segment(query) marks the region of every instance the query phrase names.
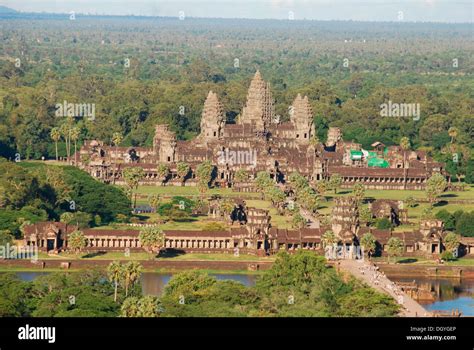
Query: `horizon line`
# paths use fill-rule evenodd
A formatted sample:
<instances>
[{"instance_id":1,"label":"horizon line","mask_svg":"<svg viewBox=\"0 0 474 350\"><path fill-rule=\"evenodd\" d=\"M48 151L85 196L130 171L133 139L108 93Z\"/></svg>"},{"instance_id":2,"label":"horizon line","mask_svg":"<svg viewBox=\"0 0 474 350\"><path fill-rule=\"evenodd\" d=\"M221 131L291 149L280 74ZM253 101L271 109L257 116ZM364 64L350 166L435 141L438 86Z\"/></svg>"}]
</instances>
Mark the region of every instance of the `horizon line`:
<instances>
[{"instance_id":1,"label":"horizon line","mask_svg":"<svg viewBox=\"0 0 474 350\"><path fill-rule=\"evenodd\" d=\"M124 17L147 18L176 19L179 21L183 21L186 19L221 20L243 20L266 21L276 21L299 22L343 22L366 23L378 23L401 24L405 23L412 24L467 24L473 24L474 20L470 22L430 21L391 20L393 21L385 20L365 20L343 19L320 19L300 18L296 19L282 18L262 18L240 17L205 17L185 16L185 19L181 19L177 16L163 16L128 14L109 14L74 12L74 16L95 17ZM67 12L53 12L25 11L17 10L4 6L7 8L14 10L15 12L0 13L0 18L17 14L28 15L59 15L70 16L73 11Z\"/></svg>"}]
</instances>

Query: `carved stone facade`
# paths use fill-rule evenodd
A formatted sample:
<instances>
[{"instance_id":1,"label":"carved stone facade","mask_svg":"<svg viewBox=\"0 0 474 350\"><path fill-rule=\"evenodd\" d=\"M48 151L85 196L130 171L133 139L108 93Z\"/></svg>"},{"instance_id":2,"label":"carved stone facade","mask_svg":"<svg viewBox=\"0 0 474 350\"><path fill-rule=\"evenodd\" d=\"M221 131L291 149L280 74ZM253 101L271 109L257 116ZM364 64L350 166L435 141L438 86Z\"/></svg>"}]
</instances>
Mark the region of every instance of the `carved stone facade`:
<instances>
[{"instance_id":1,"label":"carved stone facade","mask_svg":"<svg viewBox=\"0 0 474 350\"><path fill-rule=\"evenodd\" d=\"M343 179L342 187L350 187L356 183L363 183L367 189L424 189L428 178L434 173L444 173L443 164L434 162L423 151L408 151L405 164L402 150L397 146L387 147L379 142L373 145L373 150L365 151L360 144L344 141L341 129L333 127L329 128L327 142L316 144L312 139L315 133L311 103L307 96L297 95L289 109L289 121L281 121L274 113L274 103L269 84L263 80L258 70L250 83L245 106L236 123L226 123L223 107L216 93L209 92L203 107L200 134L196 139L185 141L177 140L175 133L166 125L156 125L153 147L122 147L108 146L100 141L86 141L81 148L78 165L93 176L106 182L123 183L122 174L126 167L139 166L144 169L145 177L141 183L147 185L162 185L163 181L157 173L159 163L167 163L171 171L165 185L184 185L176 173L176 162L185 162L192 168L184 186L193 186L197 183L195 174L196 166L209 159L216 168L213 184L222 187L233 187L235 174L240 169L246 170L248 177L247 182L251 182L258 171L267 171L276 182L284 183L292 172L299 172L311 182L327 179L338 173Z\"/></svg>"},{"instance_id":2,"label":"carved stone facade","mask_svg":"<svg viewBox=\"0 0 474 350\"><path fill-rule=\"evenodd\" d=\"M257 71L250 84L247 96L247 102L238 121L238 124L248 124L253 126L257 132L264 132L270 125L273 121L274 115L274 103L270 88L270 84L263 80L259 71Z\"/></svg>"},{"instance_id":3,"label":"carved stone facade","mask_svg":"<svg viewBox=\"0 0 474 350\"><path fill-rule=\"evenodd\" d=\"M225 116L222 104L220 102L216 93L210 91L206 99L202 113L201 124L201 129L200 138L206 141L215 140L222 138L223 134L223 130L225 123Z\"/></svg>"}]
</instances>

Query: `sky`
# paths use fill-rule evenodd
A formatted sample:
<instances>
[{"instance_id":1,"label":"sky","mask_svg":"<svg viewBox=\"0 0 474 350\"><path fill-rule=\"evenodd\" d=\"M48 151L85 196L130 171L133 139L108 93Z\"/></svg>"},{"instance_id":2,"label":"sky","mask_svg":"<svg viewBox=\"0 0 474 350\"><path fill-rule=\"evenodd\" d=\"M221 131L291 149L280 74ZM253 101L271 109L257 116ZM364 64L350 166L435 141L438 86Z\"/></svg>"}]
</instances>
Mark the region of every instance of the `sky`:
<instances>
[{"instance_id":1,"label":"sky","mask_svg":"<svg viewBox=\"0 0 474 350\"><path fill-rule=\"evenodd\" d=\"M67 13L73 11L78 14L135 15L154 16L183 17L243 18L266 19L288 19L377 21L440 22L473 22L474 16L474 0L0 0L0 5L6 6L19 11L32 12Z\"/></svg>"}]
</instances>

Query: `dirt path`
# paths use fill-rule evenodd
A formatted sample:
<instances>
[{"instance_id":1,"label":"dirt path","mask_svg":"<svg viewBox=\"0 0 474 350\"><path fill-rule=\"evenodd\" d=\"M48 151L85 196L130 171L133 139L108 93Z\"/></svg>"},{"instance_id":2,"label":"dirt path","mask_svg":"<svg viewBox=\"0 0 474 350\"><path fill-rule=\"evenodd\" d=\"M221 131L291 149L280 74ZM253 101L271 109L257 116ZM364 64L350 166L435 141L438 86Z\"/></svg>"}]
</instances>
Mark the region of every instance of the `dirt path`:
<instances>
[{"instance_id":1,"label":"dirt path","mask_svg":"<svg viewBox=\"0 0 474 350\"><path fill-rule=\"evenodd\" d=\"M350 273L358 279L362 280L370 286L393 297L401 306L400 316L407 317L429 317L430 313L424 309L421 305L403 292L400 289L395 283L391 281L382 273L378 272L376 266L365 260L341 260L339 266L342 269Z\"/></svg>"}]
</instances>

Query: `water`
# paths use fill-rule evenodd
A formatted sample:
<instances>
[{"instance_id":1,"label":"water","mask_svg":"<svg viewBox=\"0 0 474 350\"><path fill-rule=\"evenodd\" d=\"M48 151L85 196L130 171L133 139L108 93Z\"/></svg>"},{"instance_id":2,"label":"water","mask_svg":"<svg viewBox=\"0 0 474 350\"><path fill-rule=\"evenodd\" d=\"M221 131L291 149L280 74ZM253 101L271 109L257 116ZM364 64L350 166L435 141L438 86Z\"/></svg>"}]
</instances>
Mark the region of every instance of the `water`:
<instances>
[{"instance_id":1,"label":"water","mask_svg":"<svg viewBox=\"0 0 474 350\"><path fill-rule=\"evenodd\" d=\"M463 316L474 316L474 279L442 279L412 278L408 277L404 278L391 277L392 281L409 282L415 281L417 285L429 290L435 299L431 301L419 301L428 311L440 310L445 311L456 309L462 312ZM142 290L145 295L160 295L173 274L148 272L142 274L141 278ZM258 276L250 274L223 274L213 274L218 280L233 280L241 283L247 286L254 286ZM17 272L17 274L23 281L30 281L41 275L47 274L49 272Z\"/></svg>"},{"instance_id":2,"label":"water","mask_svg":"<svg viewBox=\"0 0 474 350\"><path fill-rule=\"evenodd\" d=\"M160 296L164 288L169 281L173 274L147 272L142 274L141 278L142 290L145 295L155 295ZM233 280L241 283L247 286L251 286L255 285L256 280L257 276L249 274L211 274L219 280ZM31 281L38 277L42 275L48 274L48 272L16 272L17 276L24 281Z\"/></svg>"},{"instance_id":3,"label":"water","mask_svg":"<svg viewBox=\"0 0 474 350\"><path fill-rule=\"evenodd\" d=\"M398 278L392 277L390 279L396 282L411 282L415 281L418 286L424 289L430 290L435 300L431 301L419 301L427 311L446 311L450 312L457 309L461 312L463 316L470 316L474 317L474 279L440 279L416 278Z\"/></svg>"},{"instance_id":4,"label":"water","mask_svg":"<svg viewBox=\"0 0 474 350\"><path fill-rule=\"evenodd\" d=\"M152 273L143 273L141 277L142 288L144 295L155 295L159 296L162 292L164 288L169 281L173 274L168 274L156 273L150 272ZM247 286L251 286L255 285L256 280L257 276L253 275L237 274L211 274L219 280L233 280L241 283Z\"/></svg>"}]
</instances>

